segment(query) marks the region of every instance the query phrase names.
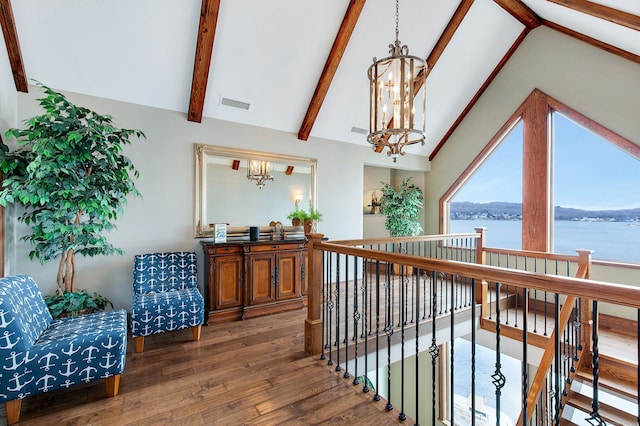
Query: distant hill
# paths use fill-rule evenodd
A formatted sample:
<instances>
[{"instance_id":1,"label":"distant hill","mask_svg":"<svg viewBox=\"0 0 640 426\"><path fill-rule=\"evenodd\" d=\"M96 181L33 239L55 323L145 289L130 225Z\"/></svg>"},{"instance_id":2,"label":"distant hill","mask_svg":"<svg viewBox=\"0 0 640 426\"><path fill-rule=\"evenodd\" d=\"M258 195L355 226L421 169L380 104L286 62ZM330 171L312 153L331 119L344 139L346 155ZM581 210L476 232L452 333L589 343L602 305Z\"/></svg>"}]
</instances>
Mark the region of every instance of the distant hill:
<instances>
[{"instance_id":1,"label":"distant hill","mask_svg":"<svg viewBox=\"0 0 640 426\"><path fill-rule=\"evenodd\" d=\"M521 203L496 202L484 203L462 202L452 202L450 205L451 218L455 220L472 220L477 219L500 220L522 220L522 207ZM609 210L585 210L556 206L554 209L554 216L555 220L579 221L612 221L629 222L636 221L640 222L640 208L631 209Z\"/></svg>"}]
</instances>

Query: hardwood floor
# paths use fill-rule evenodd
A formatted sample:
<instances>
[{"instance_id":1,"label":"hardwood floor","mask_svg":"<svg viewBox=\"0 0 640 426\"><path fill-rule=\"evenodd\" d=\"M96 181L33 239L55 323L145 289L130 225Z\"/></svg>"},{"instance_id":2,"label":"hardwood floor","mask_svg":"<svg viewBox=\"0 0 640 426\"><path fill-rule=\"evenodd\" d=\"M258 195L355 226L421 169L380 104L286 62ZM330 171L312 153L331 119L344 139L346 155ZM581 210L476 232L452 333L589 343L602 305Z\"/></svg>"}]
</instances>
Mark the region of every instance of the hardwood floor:
<instances>
[{"instance_id":1,"label":"hardwood floor","mask_svg":"<svg viewBox=\"0 0 640 426\"><path fill-rule=\"evenodd\" d=\"M304 323L306 309L252 319L212 325L203 327L201 341L191 342L191 330L186 330L149 337L145 341L144 353L133 353L133 341L129 340L125 370L122 376L119 395L114 398L106 398L104 380L67 389L26 398L22 404L20 425L156 425L160 424L205 425L277 425L348 424L414 424L411 420L399 421L397 408L387 413L384 401L374 402L372 393L364 394L361 386L353 386L350 379L344 379L319 360L304 354ZM6 421L2 407L2 422Z\"/></svg>"}]
</instances>

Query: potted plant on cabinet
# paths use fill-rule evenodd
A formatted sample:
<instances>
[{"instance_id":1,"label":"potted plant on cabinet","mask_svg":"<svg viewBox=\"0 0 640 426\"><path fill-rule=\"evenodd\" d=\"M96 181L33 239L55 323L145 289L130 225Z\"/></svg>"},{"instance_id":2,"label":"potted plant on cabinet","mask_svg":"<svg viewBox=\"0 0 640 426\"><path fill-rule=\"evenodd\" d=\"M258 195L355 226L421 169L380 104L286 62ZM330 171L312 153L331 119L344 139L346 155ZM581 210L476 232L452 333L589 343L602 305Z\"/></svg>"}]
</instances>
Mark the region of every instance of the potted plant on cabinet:
<instances>
[{"instance_id":1,"label":"potted plant on cabinet","mask_svg":"<svg viewBox=\"0 0 640 426\"><path fill-rule=\"evenodd\" d=\"M380 202L380 213L385 216L385 227L390 233L391 237L414 236L419 235L422 231L422 227L419 222L419 215L420 211L423 207L423 194L422 190L410 182L411 178L403 180L398 189L395 188L389 183L382 182L383 185L381 189L382 195ZM400 266L396 264L394 268L395 273L399 273ZM411 273L413 268L406 268L405 273ZM402 254L402 245L399 245L398 249Z\"/></svg>"},{"instance_id":2,"label":"potted plant on cabinet","mask_svg":"<svg viewBox=\"0 0 640 426\"><path fill-rule=\"evenodd\" d=\"M122 250L109 243L103 233L115 229L115 221L122 212L128 195L140 196L131 177L138 177L138 173L129 158L122 154L123 146L130 144L130 137L146 137L142 131L114 127L112 116L102 115L68 101L65 96L37 82L47 96L38 100L45 113L26 120L26 129L10 129L5 135L17 138L17 149L11 151L3 142L0 146L0 168L5 176L0 194L0 205L19 204L23 209L18 219L31 227L31 233L21 238L31 244L30 259L37 258L43 263L59 257L55 294L45 298L54 315L103 309L111 302L94 292L92 296L85 291L76 289L75 254L88 256L122 254Z\"/></svg>"},{"instance_id":3,"label":"potted plant on cabinet","mask_svg":"<svg viewBox=\"0 0 640 426\"><path fill-rule=\"evenodd\" d=\"M318 211L312 207L310 207L309 211L306 218L305 217L304 224L305 234L314 233L317 231L317 222L322 221L323 214Z\"/></svg>"},{"instance_id":4,"label":"potted plant on cabinet","mask_svg":"<svg viewBox=\"0 0 640 426\"><path fill-rule=\"evenodd\" d=\"M289 213L288 217L286 218L292 221L292 226L302 226L304 222L308 217L308 215L306 211L300 209L296 204L295 210Z\"/></svg>"}]
</instances>

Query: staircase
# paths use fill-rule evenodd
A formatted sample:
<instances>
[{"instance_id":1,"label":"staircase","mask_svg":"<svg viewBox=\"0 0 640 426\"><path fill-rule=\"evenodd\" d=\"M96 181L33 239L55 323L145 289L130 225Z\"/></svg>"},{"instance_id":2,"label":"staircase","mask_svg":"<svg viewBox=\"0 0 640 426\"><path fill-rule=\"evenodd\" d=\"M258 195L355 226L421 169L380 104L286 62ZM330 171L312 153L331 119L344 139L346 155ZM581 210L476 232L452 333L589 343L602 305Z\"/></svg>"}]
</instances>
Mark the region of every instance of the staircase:
<instances>
[{"instance_id":1,"label":"staircase","mask_svg":"<svg viewBox=\"0 0 640 426\"><path fill-rule=\"evenodd\" d=\"M599 355L598 392L598 411L601 420L610 425L633 425L638 423L638 404L637 365L608 355ZM560 424L571 425L588 425L599 424L595 419L588 420L594 410L592 406L593 396L593 371L590 363L583 363L568 387L563 414L563 418ZM620 334L619 339L625 339L626 335Z\"/></svg>"}]
</instances>

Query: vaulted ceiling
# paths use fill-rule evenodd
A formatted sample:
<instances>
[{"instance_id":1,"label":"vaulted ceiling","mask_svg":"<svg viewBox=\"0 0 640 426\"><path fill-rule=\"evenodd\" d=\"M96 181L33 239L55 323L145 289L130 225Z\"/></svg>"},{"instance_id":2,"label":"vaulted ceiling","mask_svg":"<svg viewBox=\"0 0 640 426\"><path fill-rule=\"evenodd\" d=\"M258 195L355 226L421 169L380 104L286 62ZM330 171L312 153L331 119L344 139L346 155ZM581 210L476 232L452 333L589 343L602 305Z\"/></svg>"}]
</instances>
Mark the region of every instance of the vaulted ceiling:
<instances>
[{"instance_id":1,"label":"vaulted ceiling","mask_svg":"<svg viewBox=\"0 0 640 426\"><path fill-rule=\"evenodd\" d=\"M366 136L357 129L368 129L368 81L366 72L374 57L384 57L395 37L395 1L389 0L75 0L0 0L0 21L17 90L25 92L30 78L57 89L183 112L187 121L200 122L204 116L296 133L302 143L323 143L315 137L366 145ZM400 0L400 41L409 46L411 54L427 58L427 145L409 147L406 151L433 158L452 131L531 30L544 25L640 64L640 2L625 0L460 0Z\"/></svg>"}]
</instances>

